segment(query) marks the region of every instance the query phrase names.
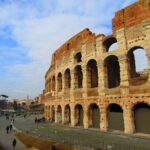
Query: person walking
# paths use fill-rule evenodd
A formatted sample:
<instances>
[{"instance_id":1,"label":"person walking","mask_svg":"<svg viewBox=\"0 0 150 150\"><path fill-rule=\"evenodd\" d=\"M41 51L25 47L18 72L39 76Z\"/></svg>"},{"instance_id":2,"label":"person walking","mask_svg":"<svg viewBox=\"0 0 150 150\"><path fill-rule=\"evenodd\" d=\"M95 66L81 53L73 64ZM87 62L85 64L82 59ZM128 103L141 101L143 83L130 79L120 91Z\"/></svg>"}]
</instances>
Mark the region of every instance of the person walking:
<instances>
[{"instance_id":1,"label":"person walking","mask_svg":"<svg viewBox=\"0 0 150 150\"><path fill-rule=\"evenodd\" d=\"M6 132L8 135L9 131L9 126L7 126L6 128Z\"/></svg>"},{"instance_id":2,"label":"person walking","mask_svg":"<svg viewBox=\"0 0 150 150\"><path fill-rule=\"evenodd\" d=\"M13 149L14 150L15 150L16 144L17 143L16 139L13 139L12 143Z\"/></svg>"},{"instance_id":3,"label":"person walking","mask_svg":"<svg viewBox=\"0 0 150 150\"><path fill-rule=\"evenodd\" d=\"M12 129L13 125L11 123L10 125L10 131L12 131Z\"/></svg>"}]
</instances>

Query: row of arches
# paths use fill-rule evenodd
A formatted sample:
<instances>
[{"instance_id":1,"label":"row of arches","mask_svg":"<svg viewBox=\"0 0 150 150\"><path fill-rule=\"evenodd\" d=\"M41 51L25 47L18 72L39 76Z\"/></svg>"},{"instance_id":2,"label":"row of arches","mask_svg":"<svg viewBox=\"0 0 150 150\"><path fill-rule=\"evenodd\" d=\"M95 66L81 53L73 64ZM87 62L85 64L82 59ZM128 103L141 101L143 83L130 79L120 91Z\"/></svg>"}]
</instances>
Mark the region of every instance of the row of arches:
<instances>
[{"instance_id":1,"label":"row of arches","mask_svg":"<svg viewBox=\"0 0 150 150\"><path fill-rule=\"evenodd\" d=\"M86 72L87 83L87 87L89 88L93 88L98 87L98 79L99 75L98 72L98 68L97 61L94 59L92 59L88 61L86 66L86 70L83 71L82 65L79 64L75 66L74 70L73 68L74 80L74 85L71 85L71 82L72 78L70 69L68 67L65 71L63 75L60 71L57 75L57 76L54 76L49 80L47 82L48 87L50 85L48 92L49 91L54 91L55 89L55 84L57 79L57 90L60 91L62 90L64 83L64 89L68 89L72 87L70 86L74 86L74 88L82 88L83 86L83 72ZM147 62L148 62L147 58L142 58L141 57L142 61L141 63L139 55L138 58L140 62L140 66L142 64L143 66L143 70L137 71L137 64L135 60L135 56L134 52L137 51L144 51L146 56L146 51L142 48L138 47L134 47L128 52L127 57L127 70L129 73L130 84L141 84L146 82L148 78L148 66ZM105 58L103 66L104 66L104 72L105 78L104 76L105 84L105 88L114 88L119 86L121 81L121 77L120 72L121 71L120 64L118 57L114 55L112 55ZM77 59L81 60L81 54L79 58ZM48 84L48 82L50 82L49 85ZM79 55L78 53L77 57ZM121 68L124 69L126 69L125 68Z\"/></svg>"},{"instance_id":2,"label":"row of arches","mask_svg":"<svg viewBox=\"0 0 150 150\"><path fill-rule=\"evenodd\" d=\"M88 108L87 112L86 113L84 107L80 104L76 104L74 108L74 117L73 115L74 121L74 125L77 126L83 126L84 124L84 118L86 114L88 119L88 128L100 128L101 116L101 108L95 103L93 103L89 105ZM150 107L148 104L144 103L138 103L132 108L133 116L132 116L134 119L135 132L150 134ZM106 110L107 116L106 114L108 125L108 130L115 130L124 131L125 129L124 125L128 122L124 122L124 112L121 106L117 104L113 103L107 107L107 112ZM62 123L62 119L63 113L64 113L64 121L65 124L71 124L71 118L72 120L71 113L71 108L69 104L67 104L64 108L64 112L63 111L62 106L60 105L57 106L57 108L53 105L51 108L50 112L52 121L55 121L56 118L58 123Z\"/></svg>"}]
</instances>

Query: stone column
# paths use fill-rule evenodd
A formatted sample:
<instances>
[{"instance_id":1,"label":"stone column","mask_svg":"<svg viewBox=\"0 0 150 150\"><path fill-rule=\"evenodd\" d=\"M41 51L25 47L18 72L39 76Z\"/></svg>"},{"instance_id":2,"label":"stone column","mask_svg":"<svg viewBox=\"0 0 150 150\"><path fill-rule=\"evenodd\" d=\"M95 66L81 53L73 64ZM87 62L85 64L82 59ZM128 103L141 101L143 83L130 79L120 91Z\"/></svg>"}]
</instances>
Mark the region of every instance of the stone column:
<instances>
[{"instance_id":1,"label":"stone column","mask_svg":"<svg viewBox=\"0 0 150 150\"><path fill-rule=\"evenodd\" d=\"M88 90L87 83L87 77L86 64L85 64L83 65L82 66L83 79L83 96L84 98L87 97L87 88Z\"/></svg>"},{"instance_id":2,"label":"stone column","mask_svg":"<svg viewBox=\"0 0 150 150\"><path fill-rule=\"evenodd\" d=\"M103 95L101 96L105 95L105 72L103 63L100 59L100 62L99 60L97 64L98 72L98 87L99 95Z\"/></svg>"},{"instance_id":3,"label":"stone column","mask_svg":"<svg viewBox=\"0 0 150 150\"><path fill-rule=\"evenodd\" d=\"M88 107L86 105L84 108L84 117L83 124L85 129L87 129L89 125L88 116Z\"/></svg>"},{"instance_id":4,"label":"stone column","mask_svg":"<svg viewBox=\"0 0 150 150\"><path fill-rule=\"evenodd\" d=\"M62 100L64 97L65 85L64 72L62 72Z\"/></svg>"},{"instance_id":5,"label":"stone column","mask_svg":"<svg viewBox=\"0 0 150 150\"><path fill-rule=\"evenodd\" d=\"M55 77L55 97L57 97L58 93L58 85L57 74Z\"/></svg>"},{"instance_id":6,"label":"stone column","mask_svg":"<svg viewBox=\"0 0 150 150\"><path fill-rule=\"evenodd\" d=\"M75 125L75 112L74 105L71 105L71 127L74 127Z\"/></svg>"},{"instance_id":7,"label":"stone column","mask_svg":"<svg viewBox=\"0 0 150 150\"><path fill-rule=\"evenodd\" d=\"M128 94L129 92L129 74L128 63L128 59L126 55L123 55L119 57L120 72L120 81L121 93L124 94Z\"/></svg>"},{"instance_id":8,"label":"stone column","mask_svg":"<svg viewBox=\"0 0 150 150\"><path fill-rule=\"evenodd\" d=\"M100 129L101 131L105 131L105 133L108 129L108 123L107 112L108 114L106 106L101 106L103 107L99 107L101 108L100 111ZM102 103L101 105L103 105Z\"/></svg>"},{"instance_id":9,"label":"stone column","mask_svg":"<svg viewBox=\"0 0 150 150\"><path fill-rule=\"evenodd\" d=\"M71 85L70 96L72 103L74 100L74 87L75 83L74 74L74 70L71 70Z\"/></svg>"},{"instance_id":10,"label":"stone column","mask_svg":"<svg viewBox=\"0 0 150 150\"><path fill-rule=\"evenodd\" d=\"M57 114L57 107L55 107L55 123L58 123Z\"/></svg>"},{"instance_id":11,"label":"stone column","mask_svg":"<svg viewBox=\"0 0 150 150\"><path fill-rule=\"evenodd\" d=\"M124 115L124 132L128 134L133 134L135 130L134 118L134 114L131 106L124 106L123 117Z\"/></svg>"}]
</instances>

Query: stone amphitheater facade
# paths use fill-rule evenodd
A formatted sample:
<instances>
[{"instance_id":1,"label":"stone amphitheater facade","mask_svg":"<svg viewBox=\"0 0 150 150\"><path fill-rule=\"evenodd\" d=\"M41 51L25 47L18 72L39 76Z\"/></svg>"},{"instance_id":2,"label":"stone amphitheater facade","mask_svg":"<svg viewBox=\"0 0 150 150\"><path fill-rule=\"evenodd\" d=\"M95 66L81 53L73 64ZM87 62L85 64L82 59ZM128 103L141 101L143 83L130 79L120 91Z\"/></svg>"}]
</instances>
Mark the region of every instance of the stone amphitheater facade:
<instances>
[{"instance_id":1,"label":"stone amphitheater facade","mask_svg":"<svg viewBox=\"0 0 150 150\"><path fill-rule=\"evenodd\" d=\"M85 128L97 128L101 131L108 131L117 130L128 134L139 133L143 133L150 134L150 0L139 0L139 1L123 9L116 12L114 17L112 20L112 28L113 34L106 36L102 34L96 35L88 29L85 29L71 38L53 53L50 67L46 73L45 78L45 91L44 114L47 119L50 119L56 123L63 124L67 124L73 127L78 126ZM140 49L141 49L146 53L147 68L141 72L136 71L135 52ZM111 47L115 42L118 46L112 52ZM144 61L142 57L138 60L142 63Z\"/></svg>"}]
</instances>

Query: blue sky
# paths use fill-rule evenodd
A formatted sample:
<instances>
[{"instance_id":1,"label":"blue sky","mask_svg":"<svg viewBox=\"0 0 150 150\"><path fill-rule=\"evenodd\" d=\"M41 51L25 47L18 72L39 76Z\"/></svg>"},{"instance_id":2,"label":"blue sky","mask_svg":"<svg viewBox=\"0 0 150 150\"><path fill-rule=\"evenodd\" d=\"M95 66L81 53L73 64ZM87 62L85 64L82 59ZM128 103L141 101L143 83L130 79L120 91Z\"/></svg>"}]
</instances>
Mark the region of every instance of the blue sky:
<instances>
[{"instance_id":1,"label":"blue sky","mask_svg":"<svg viewBox=\"0 0 150 150\"><path fill-rule=\"evenodd\" d=\"M136 1L137 0L122 0L110 2L110 0L43 0L0 0L0 94L6 94L10 96L10 98L26 98L28 94L32 99L36 96L41 93L44 87L44 76L46 72L49 67L51 59L51 55L54 51L57 48L73 35L88 27L91 31L97 34L102 33L106 35L111 34L111 21L116 11Z\"/></svg>"}]
</instances>

